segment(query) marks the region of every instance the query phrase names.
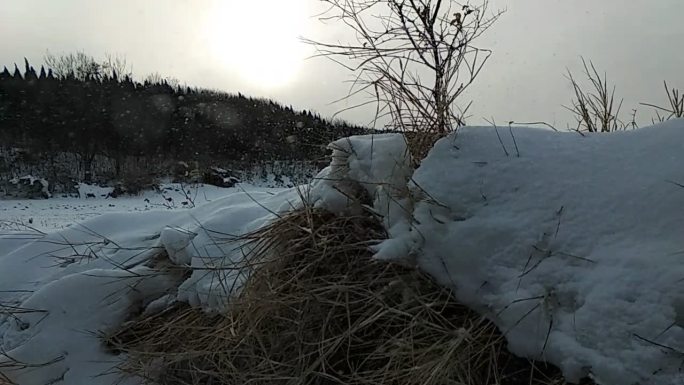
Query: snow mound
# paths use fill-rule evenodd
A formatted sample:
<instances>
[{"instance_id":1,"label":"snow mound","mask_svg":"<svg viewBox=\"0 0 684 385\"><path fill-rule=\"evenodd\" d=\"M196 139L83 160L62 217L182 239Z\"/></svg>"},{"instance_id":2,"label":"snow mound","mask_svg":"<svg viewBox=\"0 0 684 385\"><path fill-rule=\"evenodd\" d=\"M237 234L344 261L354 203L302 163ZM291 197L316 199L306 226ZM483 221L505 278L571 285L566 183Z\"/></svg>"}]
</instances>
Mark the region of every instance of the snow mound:
<instances>
[{"instance_id":1,"label":"snow mound","mask_svg":"<svg viewBox=\"0 0 684 385\"><path fill-rule=\"evenodd\" d=\"M63 277L40 288L21 306L28 312L9 319L4 327L3 350L8 352L5 357L0 356L0 367L7 363L19 362L28 368L6 370L5 374L18 384L47 384L59 383L77 385L115 383L119 380L116 372L111 370L118 364L102 347L101 334L113 331L126 319L134 308L145 305L152 298L158 297L172 286L174 281L145 267L137 267L127 271L116 269L95 269Z\"/></svg>"},{"instance_id":2,"label":"snow mound","mask_svg":"<svg viewBox=\"0 0 684 385\"><path fill-rule=\"evenodd\" d=\"M327 147L332 150L331 165L320 172L312 186L310 200L315 206L335 212L345 211L357 204L355 197L362 196L355 189L362 188L373 206L385 219L385 227L391 227L395 216L404 217L400 212L406 211L403 207L409 194L407 183L413 172L410 153L403 135L397 134L380 134L378 135L354 136L337 140Z\"/></svg>"},{"instance_id":3,"label":"snow mound","mask_svg":"<svg viewBox=\"0 0 684 385\"><path fill-rule=\"evenodd\" d=\"M628 132L580 136L575 133L559 133L531 128L499 129L488 127L469 127L439 141L415 173L410 187L416 203L402 233L394 232L391 239L377 247L378 257L385 258L399 248L411 251L420 267L444 284L454 288L458 299L489 316L505 334L514 353L555 363L572 382L590 374L598 384L680 384L684 379L680 369L684 355L684 294L680 288L684 277L684 210L684 167L684 119Z\"/></svg>"},{"instance_id":4,"label":"snow mound","mask_svg":"<svg viewBox=\"0 0 684 385\"><path fill-rule=\"evenodd\" d=\"M189 265L192 260L192 255L188 248L197 234L182 228L167 227L162 230L160 237L160 243L162 244L166 251L170 260L177 265Z\"/></svg>"},{"instance_id":5,"label":"snow mound","mask_svg":"<svg viewBox=\"0 0 684 385\"><path fill-rule=\"evenodd\" d=\"M180 211L150 211L143 213L125 213L105 214L56 232L27 237L25 245L1 242L9 248L0 251L0 371L20 385L69 384L110 385L119 379L115 367L126 359L106 350L101 339L102 334L112 331L135 314L142 312L155 312L176 301L183 301L209 311L222 311L228 305L230 295L239 288L244 275L224 268L241 259L244 251L236 238L259 227L279 214L301 204L297 190L291 189L275 193L263 191L234 192L197 208ZM129 378L123 384L140 384L140 379ZM184 278L183 269L193 268L190 277ZM181 267L181 269L163 269L165 263Z\"/></svg>"}]
</instances>

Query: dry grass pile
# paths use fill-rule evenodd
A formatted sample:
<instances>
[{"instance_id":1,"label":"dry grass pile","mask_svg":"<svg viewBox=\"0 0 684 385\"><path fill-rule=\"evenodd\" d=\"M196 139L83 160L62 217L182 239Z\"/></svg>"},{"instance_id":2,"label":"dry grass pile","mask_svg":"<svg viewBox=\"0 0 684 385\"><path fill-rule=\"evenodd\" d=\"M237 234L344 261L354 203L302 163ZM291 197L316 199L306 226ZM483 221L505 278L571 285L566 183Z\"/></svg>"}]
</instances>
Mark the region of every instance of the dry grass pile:
<instances>
[{"instance_id":1,"label":"dry grass pile","mask_svg":"<svg viewBox=\"0 0 684 385\"><path fill-rule=\"evenodd\" d=\"M372 260L367 247L370 241L383 238L385 234L378 220L370 215L338 216L309 207L289 214L249 237L253 250L247 261L255 269L227 314L210 315L184 305L178 305L158 314L132 321L107 340L111 347L128 355L128 360L122 370L149 378L150 382L167 384L466 384L564 384L556 368L535 365L507 353L503 337L492 324L456 301L451 293L414 269Z\"/></svg>"},{"instance_id":2,"label":"dry grass pile","mask_svg":"<svg viewBox=\"0 0 684 385\"><path fill-rule=\"evenodd\" d=\"M407 145L411 153L414 166L418 166L421 162L428 154L438 140L448 135L450 132L442 132L426 130L427 131L406 131L402 133L406 139Z\"/></svg>"}]
</instances>

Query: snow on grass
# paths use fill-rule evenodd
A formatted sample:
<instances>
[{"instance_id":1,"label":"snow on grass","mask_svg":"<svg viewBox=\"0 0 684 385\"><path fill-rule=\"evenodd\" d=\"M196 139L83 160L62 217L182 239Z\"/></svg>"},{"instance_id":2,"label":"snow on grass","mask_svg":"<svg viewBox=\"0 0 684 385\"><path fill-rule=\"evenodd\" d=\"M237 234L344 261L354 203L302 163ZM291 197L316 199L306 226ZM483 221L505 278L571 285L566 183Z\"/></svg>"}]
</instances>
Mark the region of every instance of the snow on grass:
<instances>
[{"instance_id":1,"label":"snow on grass","mask_svg":"<svg viewBox=\"0 0 684 385\"><path fill-rule=\"evenodd\" d=\"M140 265L127 271L116 269L93 269L62 277L39 288L22 306L27 312L9 318L4 326L3 349L7 356L0 359L0 364L7 361L21 363L19 369L6 370L5 375L18 384L47 384L59 383L77 385L118 383L119 375L113 368L117 365L116 357L102 348L101 334L112 331L128 318L133 311L159 297L173 287L173 279ZM134 383L132 378L128 383Z\"/></svg>"},{"instance_id":2,"label":"snow on grass","mask_svg":"<svg viewBox=\"0 0 684 385\"><path fill-rule=\"evenodd\" d=\"M27 229L5 233L0 240L0 372L17 384L79 384L108 385L113 383L116 375L112 369L126 358L115 356L103 346L100 336L151 304L157 307L180 299L212 311L224 308L231 289L239 287L239 275L229 275L220 269L229 259L241 257L239 246L233 243L235 236L255 229L280 211L287 210L298 202L297 190L253 189L249 192L223 189L222 193L211 196L211 201L195 208L170 210L163 208L137 212L101 213L86 220L52 232ZM185 282L177 281L179 268L168 272L153 268L164 251L168 251L170 262L181 268L191 264L195 270Z\"/></svg>"},{"instance_id":3,"label":"snow on grass","mask_svg":"<svg viewBox=\"0 0 684 385\"><path fill-rule=\"evenodd\" d=\"M576 133L558 133L530 128L498 129L491 127L468 128L438 142L413 176L413 192L417 201L403 232L394 232L392 240L377 248L379 257L389 258L399 243L415 254L418 266L455 290L458 299L491 317L506 335L513 353L532 358L547 360L561 367L568 379L575 381L589 374L600 384L680 384L684 379L680 369L684 360L684 296L681 289L684 276L684 188L676 184L684 182L684 119L628 132L581 136Z\"/></svg>"},{"instance_id":4,"label":"snow on grass","mask_svg":"<svg viewBox=\"0 0 684 385\"><path fill-rule=\"evenodd\" d=\"M359 196L358 191L351 191L359 184L364 189L369 199L380 215L388 219L391 210L396 206L395 202L408 194L407 183L413 170L410 165L410 153L402 135L394 134L379 134L381 135L354 136L337 140L327 147L332 150L332 163L318 174L313 185L310 198L315 207L322 208L335 212L346 210L349 206L354 204L351 197ZM348 183L351 181L359 183Z\"/></svg>"}]
</instances>

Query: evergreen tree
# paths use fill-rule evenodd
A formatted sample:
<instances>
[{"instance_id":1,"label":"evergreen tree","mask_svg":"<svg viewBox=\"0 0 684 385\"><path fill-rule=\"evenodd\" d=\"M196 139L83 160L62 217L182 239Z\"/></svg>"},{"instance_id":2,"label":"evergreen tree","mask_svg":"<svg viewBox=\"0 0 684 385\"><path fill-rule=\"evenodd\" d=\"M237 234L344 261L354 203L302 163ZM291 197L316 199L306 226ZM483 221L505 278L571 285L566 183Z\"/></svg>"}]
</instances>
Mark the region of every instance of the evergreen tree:
<instances>
[{"instance_id":1,"label":"evergreen tree","mask_svg":"<svg viewBox=\"0 0 684 385\"><path fill-rule=\"evenodd\" d=\"M156 81L135 82L128 74L121 76L114 70L110 73L95 73L89 65L78 75L73 71L62 72L61 76L55 76L52 68L41 66L39 75L26 59L23 75L16 64L12 75L6 66L0 74L0 137L5 145L28 147L36 153L51 157L61 152L71 152L79 155L83 172L90 171L95 157L100 154L114 160L116 170L112 173L119 176L124 160L128 158L178 160L202 160L209 162L240 160L252 161L317 159L325 154L325 145L341 136L362 133L365 129L341 122L329 122L310 110L299 112L276 101L188 87L173 86L161 77Z\"/></svg>"}]
</instances>

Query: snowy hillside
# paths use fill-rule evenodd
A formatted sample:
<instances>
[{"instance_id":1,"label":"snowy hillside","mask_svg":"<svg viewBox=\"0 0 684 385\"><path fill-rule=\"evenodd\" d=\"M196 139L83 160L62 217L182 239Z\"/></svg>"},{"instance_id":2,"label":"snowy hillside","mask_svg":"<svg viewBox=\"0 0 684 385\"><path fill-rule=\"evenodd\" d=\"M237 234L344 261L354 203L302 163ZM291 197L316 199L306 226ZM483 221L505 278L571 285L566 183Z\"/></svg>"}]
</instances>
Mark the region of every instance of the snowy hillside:
<instances>
[{"instance_id":1,"label":"snowy hillside","mask_svg":"<svg viewBox=\"0 0 684 385\"><path fill-rule=\"evenodd\" d=\"M345 191L347 178L361 182L373 200L374 209L383 216L390 238L375 246L376 258L412 264L454 289L458 299L491 318L505 334L513 353L550 362L560 367L570 381L589 375L599 384L679 384L684 379L679 369L684 358L684 299L678 289L684 276L684 214L684 167L684 120L626 132L585 136L529 128L499 129L472 126L439 141L417 170L411 170L403 138L397 134L341 139L334 144L333 162L302 193L316 205L334 211L349 210ZM112 368L127 358L105 350L98 336L115 329L134 312L154 312L178 300L206 310L224 310L245 276L231 267L244 256L234 239L301 204L300 190L235 192L192 209L105 214L55 232L0 240L0 374L21 385L80 384L110 385L118 379ZM193 274L184 277L165 265L190 266ZM127 378L129 384L141 383L135 378Z\"/></svg>"}]
</instances>

